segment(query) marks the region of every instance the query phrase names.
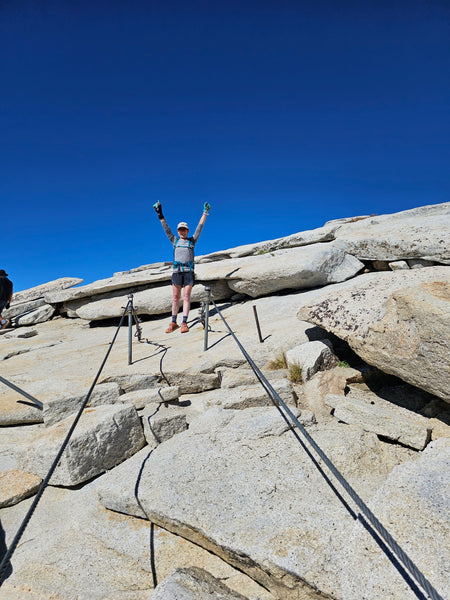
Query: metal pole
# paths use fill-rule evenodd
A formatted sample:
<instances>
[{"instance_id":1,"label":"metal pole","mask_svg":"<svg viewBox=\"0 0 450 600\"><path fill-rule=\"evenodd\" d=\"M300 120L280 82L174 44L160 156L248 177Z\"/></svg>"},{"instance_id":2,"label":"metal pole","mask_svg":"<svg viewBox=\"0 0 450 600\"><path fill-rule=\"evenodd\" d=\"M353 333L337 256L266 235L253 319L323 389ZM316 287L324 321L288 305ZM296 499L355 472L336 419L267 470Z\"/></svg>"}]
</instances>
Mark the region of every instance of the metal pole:
<instances>
[{"instance_id":1,"label":"metal pole","mask_svg":"<svg viewBox=\"0 0 450 600\"><path fill-rule=\"evenodd\" d=\"M128 365L132 365L132 317L133 299L133 295L131 292L128 296L129 303L128 301Z\"/></svg>"},{"instance_id":2,"label":"metal pole","mask_svg":"<svg viewBox=\"0 0 450 600\"><path fill-rule=\"evenodd\" d=\"M211 298L211 289L209 286L205 286L205 290L207 294L207 298L205 306L205 317L204 340L204 351L206 351L208 347L208 340L209 318L209 309Z\"/></svg>"},{"instance_id":3,"label":"metal pole","mask_svg":"<svg viewBox=\"0 0 450 600\"><path fill-rule=\"evenodd\" d=\"M2 377L0 375L0 381L23 396L28 399L32 402L41 410L43 409L43 403L38 400L28 393L10 382Z\"/></svg>"},{"instance_id":4,"label":"metal pole","mask_svg":"<svg viewBox=\"0 0 450 600\"><path fill-rule=\"evenodd\" d=\"M255 305L253 305L253 310L257 328L259 339L260 343L263 343L259 321L257 313L257 310Z\"/></svg>"}]
</instances>

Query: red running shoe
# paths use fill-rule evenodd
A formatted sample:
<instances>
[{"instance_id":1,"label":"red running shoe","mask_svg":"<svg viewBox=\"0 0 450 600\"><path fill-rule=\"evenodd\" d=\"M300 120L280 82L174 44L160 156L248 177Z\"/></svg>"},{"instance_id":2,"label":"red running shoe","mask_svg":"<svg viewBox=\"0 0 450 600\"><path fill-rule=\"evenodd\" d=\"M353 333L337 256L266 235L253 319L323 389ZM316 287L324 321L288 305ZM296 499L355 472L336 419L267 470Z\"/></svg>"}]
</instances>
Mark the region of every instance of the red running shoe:
<instances>
[{"instance_id":1,"label":"red running shoe","mask_svg":"<svg viewBox=\"0 0 450 600\"><path fill-rule=\"evenodd\" d=\"M179 328L178 324L175 322L171 322L169 326L166 331L166 333L170 333L174 331Z\"/></svg>"}]
</instances>

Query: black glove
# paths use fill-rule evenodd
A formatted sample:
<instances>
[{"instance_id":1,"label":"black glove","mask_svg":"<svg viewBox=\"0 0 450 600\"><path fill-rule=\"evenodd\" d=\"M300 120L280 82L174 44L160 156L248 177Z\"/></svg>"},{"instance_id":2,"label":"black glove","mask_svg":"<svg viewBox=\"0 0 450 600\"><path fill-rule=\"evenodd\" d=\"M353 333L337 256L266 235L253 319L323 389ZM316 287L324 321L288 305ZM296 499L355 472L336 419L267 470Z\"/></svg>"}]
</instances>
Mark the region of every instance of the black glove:
<instances>
[{"instance_id":1,"label":"black glove","mask_svg":"<svg viewBox=\"0 0 450 600\"><path fill-rule=\"evenodd\" d=\"M164 219L161 203L158 200L153 206L160 220Z\"/></svg>"}]
</instances>

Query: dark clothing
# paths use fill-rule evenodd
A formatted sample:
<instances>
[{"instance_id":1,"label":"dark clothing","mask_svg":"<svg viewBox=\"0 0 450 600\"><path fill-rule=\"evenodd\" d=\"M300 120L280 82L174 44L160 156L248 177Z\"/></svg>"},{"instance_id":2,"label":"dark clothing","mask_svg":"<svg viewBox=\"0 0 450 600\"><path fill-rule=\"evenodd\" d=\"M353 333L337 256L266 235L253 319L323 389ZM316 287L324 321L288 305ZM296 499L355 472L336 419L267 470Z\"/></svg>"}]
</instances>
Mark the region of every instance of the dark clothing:
<instances>
[{"instance_id":1,"label":"dark clothing","mask_svg":"<svg viewBox=\"0 0 450 600\"><path fill-rule=\"evenodd\" d=\"M183 287L190 285L194 285L194 271L186 271L184 272L173 272L172 279L172 284Z\"/></svg>"},{"instance_id":2,"label":"dark clothing","mask_svg":"<svg viewBox=\"0 0 450 600\"><path fill-rule=\"evenodd\" d=\"M5 300L0 300L0 316L2 312L7 304L7 301Z\"/></svg>"},{"instance_id":3,"label":"dark clothing","mask_svg":"<svg viewBox=\"0 0 450 600\"><path fill-rule=\"evenodd\" d=\"M6 305L10 300L13 289L13 285L11 281L6 277L2 276L0 276L0 300L4 300Z\"/></svg>"}]
</instances>

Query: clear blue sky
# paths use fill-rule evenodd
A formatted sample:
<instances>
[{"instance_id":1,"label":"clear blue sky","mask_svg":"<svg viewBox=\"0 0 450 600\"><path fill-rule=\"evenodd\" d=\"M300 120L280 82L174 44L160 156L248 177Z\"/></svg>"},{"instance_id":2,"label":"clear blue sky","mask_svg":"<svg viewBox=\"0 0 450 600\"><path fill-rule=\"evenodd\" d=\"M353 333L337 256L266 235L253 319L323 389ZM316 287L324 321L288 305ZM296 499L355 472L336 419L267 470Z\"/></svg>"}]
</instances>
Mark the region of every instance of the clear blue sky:
<instances>
[{"instance_id":1,"label":"clear blue sky","mask_svg":"<svg viewBox=\"0 0 450 600\"><path fill-rule=\"evenodd\" d=\"M173 253L151 206L159 199L174 230L179 219L196 226L205 200L213 206L197 248L197 255L318 227L328 220L345 216L388 213L450 200L450 3L446 0L264 1L0 0L0 177L2 254L0 268L6 268L18 291L63 276L76 276L90 282L136 266L171 258Z\"/></svg>"}]
</instances>

